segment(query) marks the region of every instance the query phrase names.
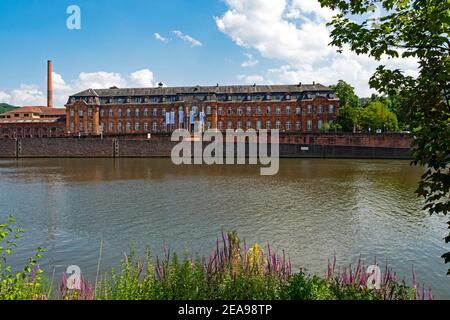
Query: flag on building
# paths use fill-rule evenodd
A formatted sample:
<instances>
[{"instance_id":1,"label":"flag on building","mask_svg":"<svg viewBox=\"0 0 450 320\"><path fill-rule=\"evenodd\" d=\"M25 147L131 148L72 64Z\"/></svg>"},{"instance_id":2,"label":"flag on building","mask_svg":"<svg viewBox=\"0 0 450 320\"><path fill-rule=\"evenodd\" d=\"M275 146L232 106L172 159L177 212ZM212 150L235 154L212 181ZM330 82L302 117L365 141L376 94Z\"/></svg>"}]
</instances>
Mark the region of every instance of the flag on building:
<instances>
[{"instance_id":1,"label":"flag on building","mask_svg":"<svg viewBox=\"0 0 450 320\"><path fill-rule=\"evenodd\" d=\"M205 122L205 112L201 111L200 114L200 121L203 125Z\"/></svg>"},{"instance_id":2,"label":"flag on building","mask_svg":"<svg viewBox=\"0 0 450 320\"><path fill-rule=\"evenodd\" d=\"M195 120L195 111L190 111L190 124L194 124Z\"/></svg>"},{"instance_id":3,"label":"flag on building","mask_svg":"<svg viewBox=\"0 0 450 320\"><path fill-rule=\"evenodd\" d=\"M180 110L179 113L179 122L180 124L184 123L184 111Z\"/></svg>"},{"instance_id":4,"label":"flag on building","mask_svg":"<svg viewBox=\"0 0 450 320\"><path fill-rule=\"evenodd\" d=\"M176 112L172 111L170 113L171 120L170 118L171 124L173 124L174 126L175 122L175 113Z\"/></svg>"},{"instance_id":5,"label":"flag on building","mask_svg":"<svg viewBox=\"0 0 450 320\"><path fill-rule=\"evenodd\" d=\"M170 123L170 112L166 112L166 124L169 125Z\"/></svg>"}]
</instances>

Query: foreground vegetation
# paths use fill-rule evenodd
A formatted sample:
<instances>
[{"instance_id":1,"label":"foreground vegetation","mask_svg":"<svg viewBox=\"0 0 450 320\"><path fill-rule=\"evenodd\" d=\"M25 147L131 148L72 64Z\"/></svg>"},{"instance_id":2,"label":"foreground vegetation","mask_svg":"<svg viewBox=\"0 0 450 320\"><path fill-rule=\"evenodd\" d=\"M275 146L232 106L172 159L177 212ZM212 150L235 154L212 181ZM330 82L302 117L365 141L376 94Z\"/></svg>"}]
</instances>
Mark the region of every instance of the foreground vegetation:
<instances>
[{"instance_id":1,"label":"foreground vegetation","mask_svg":"<svg viewBox=\"0 0 450 320\"><path fill-rule=\"evenodd\" d=\"M75 289L68 289L68 279L66 275L57 283L44 277L38 262L43 251L39 249L35 256L31 257L22 271L15 274L7 263L7 257L11 255L23 230L11 227L16 222L11 215L6 223L0 224L0 300L17 300L24 299L43 300L52 299L75 300L143 300L193 300L212 299L241 300L270 299L330 300L341 299L364 300L432 299L431 291L425 292L425 287L418 291L414 282L411 288L403 282L399 282L390 268L385 268L379 289L368 289L369 277L363 264L360 260L355 268L349 267L336 271L336 259L329 263L325 278L309 275L303 272L293 273L290 260L284 252L280 255L274 252L269 243L264 251L257 243L249 247L240 241L236 233L223 234L210 256L196 261L188 258L180 259L175 255L171 255L169 250L165 250L164 257L153 259L149 254L142 260L131 254L124 258L119 271L114 270L92 283L82 278Z\"/></svg>"}]
</instances>

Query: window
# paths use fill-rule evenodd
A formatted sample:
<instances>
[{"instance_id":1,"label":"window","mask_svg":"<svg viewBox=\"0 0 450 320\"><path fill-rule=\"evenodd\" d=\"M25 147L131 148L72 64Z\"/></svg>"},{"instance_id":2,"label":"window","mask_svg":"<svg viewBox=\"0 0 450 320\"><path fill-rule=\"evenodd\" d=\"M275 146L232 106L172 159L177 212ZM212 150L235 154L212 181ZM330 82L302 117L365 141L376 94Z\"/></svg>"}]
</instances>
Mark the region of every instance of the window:
<instances>
[{"instance_id":1,"label":"window","mask_svg":"<svg viewBox=\"0 0 450 320\"><path fill-rule=\"evenodd\" d=\"M281 107L277 106L276 109L276 114L279 115L281 114Z\"/></svg>"},{"instance_id":2,"label":"window","mask_svg":"<svg viewBox=\"0 0 450 320\"><path fill-rule=\"evenodd\" d=\"M73 132L74 130L74 124L72 121L70 124L70 131Z\"/></svg>"},{"instance_id":3,"label":"window","mask_svg":"<svg viewBox=\"0 0 450 320\"><path fill-rule=\"evenodd\" d=\"M131 131L131 124L132 123L128 122L126 124L126 130L127 132Z\"/></svg>"},{"instance_id":4,"label":"window","mask_svg":"<svg viewBox=\"0 0 450 320\"><path fill-rule=\"evenodd\" d=\"M242 108L240 107L238 107L237 112L237 113L240 117L242 114Z\"/></svg>"},{"instance_id":5,"label":"window","mask_svg":"<svg viewBox=\"0 0 450 320\"><path fill-rule=\"evenodd\" d=\"M136 109L135 110L135 116L138 117L140 116L140 109L138 108Z\"/></svg>"},{"instance_id":6,"label":"window","mask_svg":"<svg viewBox=\"0 0 450 320\"><path fill-rule=\"evenodd\" d=\"M266 115L270 115L271 113L271 108L269 105L266 109Z\"/></svg>"},{"instance_id":7,"label":"window","mask_svg":"<svg viewBox=\"0 0 450 320\"><path fill-rule=\"evenodd\" d=\"M122 124L120 121L118 124L118 132L122 132Z\"/></svg>"},{"instance_id":8,"label":"window","mask_svg":"<svg viewBox=\"0 0 450 320\"><path fill-rule=\"evenodd\" d=\"M110 133L112 133L114 128L114 125L111 121L109 124L109 128L108 128Z\"/></svg>"},{"instance_id":9,"label":"window","mask_svg":"<svg viewBox=\"0 0 450 320\"><path fill-rule=\"evenodd\" d=\"M263 114L262 113L260 106L257 106L256 110L256 114L259 115Z\"/></svg>"},{"instance_id":10,"label":"window","mask_svg":"<svg viewBox=\"0 0 450 320\"><path fill-rule=\"evenodd\" d=\"M118 112L118 116L121 117L122 117L122 109L119 109Z\"/></svg>"},{"instance_id":11,"label":"window","mask_svg":"<svg viewBox=\"0 0 450 320\"><path fill-rule=\"evenodd\" d=\"M109 109L109 117L113 117L113 110L111 109Z\"/></svg>"},{"instance_id":12,"label":"window","mask_svg":"<svg viewBox=\"0 0 450 320\"><path fill-rule=\"evenodd\" d=\"M148 117L148 110L146 107L144 110L144 117Z\"/></svg>"},{"instance_id":13,"label":"window","mask_svg":"<svg viewBox=\"0 0 450 320\"><path fill-rule=\"evenodd\" d=\"M318 114L319 113L323 113L323 106L321 105L319 105L317 109Z\"/></svg>"},{"instance_id":14,"label":"window","mask_svg":"<svg viewBox=\"0 0 450 320\"><path fill-rule=\"evenodd\" d=\"M237 124L237 129L241 129L242 125L241 126L241 121L238 121Z\"/></svg>"},{"instance_id":15,"label":"window","mask_svg":"<svg viewBox=\"0 0 450 320\"><path fill-rule=\"evenodd\" d=\"M89 133L92 133L93 129L93 124L94 123L90 122L88 124L88 129Z\"/></svg>"},{"instance_id":16,"label":"window","mask_svg":"<svg viewBox=\"0 0 450 320\"><path fill-rule=\"evenodd\" d=\"M302 107L298 106L296 108L296 113L297 115L301 114L301 108Z\"/></svg>"},{"instance_id":17,"label":"window","mask_svg":"<svg viewBox=\"0 0 450 320\"><path fill-rule=\"evenodd\" d=\"M228 121L227 125L227 129L232 129L233 128L233 124L232 121Z\"/></svg>"},{"instance_id":18,"label":"window","mask_svg":"<svg viewBox=\"0 0 450 320\"><path fill-rule=\"evenodd\" d=\"M73 117L74 117L74 110L72 109L70 109L70 116Z\"/></svg>"},{"instance_id":19,"label":"window","mask_svg":"<svg viewBox=\"0 0 450 320\"><path fill-rule=\"evenodd\" d=\"M334 113L334 106L333 105L329 105L328 109L328 113Z\"/></svg>"},{"instance_id":20,"label":"window","mask_svg":"<svg viewBox=\"0 0 450 320\"><path fill-rule=\"evenodd\" d=\"M129 117L131 116L131 109L127 109L126 113L128 118Z\"/></svg>"},{"instance_id":21,"label":"window","mask_svg":"<svg viewBox=\"0 0 450 320\"><path fill-rule=\"evenodd\" d=\"M289 115L290 115L291 111L291 107L290 106L286 106L286 114Z\"/></svg>"},{"instance_id":22,"label":"window","mask_svg":"<svg viewBox=\"0 0 450 320\"><path fill-rule=\"evenodd\" d=\"M104 112L103 108L100 112L100 116L103 117L104 117Z\"/></svg>"},{"instance_id":23,"label":"window","mask_svg":"<svg viewBox=\"0 0 450 320\"><path fill-rule=\"evenodd\" d=\"M207 124L206 129L211 129L211 121L207 121Z\"/></svg>"},{"instance_id":24,"label":"window","mask_svg":"<svg viewBox=\"0 0 450 320\"><path fill-rule=\"evenodd\" d=\"M310 131L312 130L312 120L308 120L307 123L307 130Z\"/></svg>"},{"instance_id":25,"label":"window","mask_svg":"<svg viewBox=\"0 0 450 320\"><path fill-rule=\"evenodd\" d=\"M281 127L281 123L278 119L276 122L275 128L279 130Z\"/></svg>"},{"instance_id":26,"label":"window","mask_svg":"<svg viewBox=\"0 0 450 320\"><path fill-rule=\"evenodd\" d=\"M162 116L165 116L166 114L166 110L164 107L162 110Z\"/></svg>"},{"instance_id":27,"label":"window","mask_svg":"<svg viewBox=\"0 0 450 320\"><path fill-rule=\"evenodd\" d=\"M81 122L79 126L80 130L80 131L84 131L84 124Z\"/></svg>"},{"instance_id":28,"label":"window","mask_svg":"<svg viewBox=\"0 0 450 320\"><path fill-rule=\"evenodd\" d=\"M323 120L318 120L318 130L322 130L323 128Z\"/></svg>"},{"instance_id":29,"label":"window","mask_svg":"<svg viewBox=\"0 0 450 320\"><path fill-rule=\"evenodd\" d=\"M253 107L249 106L247 108L247 115L251 115L252 113L252 108Z\"/></svg>"},{"instance_id":30,"label":"window","mask_svg":"<svg viewBox=\"0 0 450 320\"><path fill-rule=\"evenodd\" d=\"M218 123L218 128L219 130L223 130L223 123L224 122L220 121Z\"/></svg>"},{"instance_id":31,"label":"window","mask_svg":"<svg viewBox=\"0 0 450 320\"><path fill-rule=\"evenodd\" d=\"M156 117L157 115L157 108L154 108L153 111L153 116Z\"/></svg>"},{"instance_id":32,"label":"window","mask_svg":"<svg viewBox=\"0 0 450 320\"><path fill-rule=\"evenodd\" d=\"M146 121L144 124L144 132L148 132L148 124Z\"/></svg>"},{"instance_id":33,"label":"window","mask_svg":"<svg viewBox=\"0 0 450 320\"><path fill-rule=\"evenodd\" d=\"M82 117L83 117L84 113L83 110L79 110L79 116Z\"/></svg>"},{"instance_id":34,"label":"window","mask_svg":"<svg viewBox=\"0 0 450 320\"><path fill-rule=\"evenodd\" d=\"M92 109L88 109L88 116L91 117L92 115Z\"/></svg>"},{"instance_id":35,"label":"window","mask_svg":"<svg viewBox=\"0 0 450 320\"><path fill-rule=\"evenodd\" d=\"M262 126L261 120L257 120L256 125L256 129L259 130L263 127Z\"/></svg>"},{"instance_id":36,"label":"window","mask_svg":"<svg viewBox=\"0 0 450 320\"><path fill-rule=\"evenodd\" d=\"M291 122L289 121L287 121L285 125L286 132L287 131L291 131Z\"/></svg>"},{"instance_id":37,"label":"window","mask_svg":"<svg viewBox=\"0 0 450 320\"><path fill-rule=\"evenodd\" d=\"M307 113L312 113L312 105L308 105L307 108Z\"/></svg>"},{"instance_id":38,"label":"window","mask_svg":"<svg viewBox=\"0 0 450 320\"><path fill-rule=\"evenodd\" d=\"M136 122L138 123L135 123L135 131L139 131L140 129L140 123Z\"/></svg>"},{"instance_id":39,"label":"window","mask_svg":"<svg viewBox=\"0 0 450 320\"><path fill-rule=\"evenodd\" d=\"M301 123L302 122L298 121L296 123L296 130L301 130Z\"/></svg>"},{"instance_id":40,"label":"window","mask_svg":"<svg viewBox=\"0 0 450 320\"><path fill-rule=\"evenodd\" d=\"M153 132L157 132L157 122L153 122L152 126L152 130Z\"/></svg>"},{"instance_id":41,"label":"window","mask_svg":"<svg viewBox=\"0 0 450 320\"><path fill-rule=\"evenodd\" d=\"M218 115L222 115L222 107L218 107Z\"/></svg>"},{"instance_id":42,"label":"window","mask_svg":"<svg viewBox=\"0 0 450 320\"><path fill-rule=\"evenodd\" d=\"M231 107L228 107L227 113L228 115L232 115L233 113L233 111Z\"/></svg>"},{"instance_id":43,"label":"window","mask_svg":"<svg viewBox=\"0 0 450 320\"><path fill-rule=\"evenodd\" d=\"M206 110L206 114L209 115L211 114L211 109L212 111L211 106L207 106Z\"/></svg>"},{"instance_id":44,"label":"window","mask_svg":"<svg viewBox=\"0 0 450 320\"><path fill-rule=\"evenodd\" d=\"M247 129L251 129L252 127L251 121L247 121L246 125Z\"/></svg>"},{"instance_id":45,"label":"window","mask_svg":"<svg viewBox=\"0 0 450 320\"><path fill-rule=\"evenodd\" d=\"M271 129L271 121L266 121L266 129L269 130Z\"/></svg>"}]
</instances>

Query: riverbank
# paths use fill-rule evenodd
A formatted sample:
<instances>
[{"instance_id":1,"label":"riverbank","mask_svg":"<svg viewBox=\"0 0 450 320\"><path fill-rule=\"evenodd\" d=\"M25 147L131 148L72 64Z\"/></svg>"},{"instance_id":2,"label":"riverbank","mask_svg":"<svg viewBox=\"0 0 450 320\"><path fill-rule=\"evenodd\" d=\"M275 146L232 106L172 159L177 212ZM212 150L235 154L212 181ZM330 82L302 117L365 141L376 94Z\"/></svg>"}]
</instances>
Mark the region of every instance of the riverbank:
<instances>
[{"instance_id":1,"label":"riverbank","mask_svg":"<svg viewBox=\"0 0 450 320\"><path fill-rule=\"evenodd\" d=\"M100 137L92 138L85 137L81 138L38 138L0 139L0 158L133 158L170 157L172 149L178 143L170 141L170 135L154 135L150 139L140 136L109 137L102 139ZM382 134L378 135L356 134L313 134L301 135L281 134L279 140L279 153L281 158L342 158L365 159L412 159L409 135L397 134ZM226 145L224 145L224 155L226 152Z\"/></svg>"},{"instance_id":2,"label":"riverbank","mask_svg":"<svg viewBox=\"0 0 450 320\"><path fill-rule=\"evenodd\" d=\"M387 265L383 273L377 264L367 268L360 260L355 268L350 267L336 270L336 260L329 262L325 278L311 276L301 271L293 272L290 257L283 251L281 255L274 252L269 243L264 249L258 244L246 246L235 232L223 234L208 258L194 259L188 257L180 259L166 248L163 257L152 259L149 252L143 260L138 258L132 253L126 254L118 271L112 270L109 274L99 275L98 270L95 281L85 279L79 266L69 266L61 279L55 279L54 272L51 277L44 275L39 263L45 249L39 248L20 272L14 273L8 263L8 257L13 254L16 248L16 241L24 231L15 227L15 220L13 216L9 216L8 220L0 224L0 244L5 245L0 252L0 300L426 300L433 300L432 290L418 289L415 278L411 288L397 280L395 273ZM98 269L101 263L102 247L98 259Z\"/></svg>"}]
</instances>

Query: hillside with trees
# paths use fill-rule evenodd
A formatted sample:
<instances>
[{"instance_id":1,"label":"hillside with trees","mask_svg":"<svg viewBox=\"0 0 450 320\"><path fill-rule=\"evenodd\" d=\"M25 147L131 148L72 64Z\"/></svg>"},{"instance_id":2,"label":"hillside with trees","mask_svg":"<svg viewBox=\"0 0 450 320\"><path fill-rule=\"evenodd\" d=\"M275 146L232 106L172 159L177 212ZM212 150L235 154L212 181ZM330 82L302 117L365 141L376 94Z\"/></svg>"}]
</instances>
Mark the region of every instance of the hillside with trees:
<instances>
[{"instance_id":1,"label":"hillside with trees","mask_svg":"<svg viewBox=\"0 0 450 320\"><path fill-rule=\"evenodd\" d=\"M0 114L13 110L19 108L15 106L14 106L4 103L0 103Z\"/></svg>"}]
</instances>

